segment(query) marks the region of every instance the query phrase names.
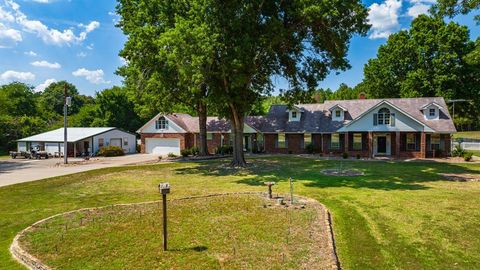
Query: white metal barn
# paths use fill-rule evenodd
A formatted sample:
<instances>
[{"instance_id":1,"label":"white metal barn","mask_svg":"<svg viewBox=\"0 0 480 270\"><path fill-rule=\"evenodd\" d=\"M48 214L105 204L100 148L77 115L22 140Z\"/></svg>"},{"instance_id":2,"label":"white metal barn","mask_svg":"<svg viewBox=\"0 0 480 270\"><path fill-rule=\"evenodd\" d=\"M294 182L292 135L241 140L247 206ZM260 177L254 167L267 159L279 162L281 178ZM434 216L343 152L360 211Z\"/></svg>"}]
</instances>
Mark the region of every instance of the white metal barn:
<instances>
[{"instance_id":1,"label":"white metal barn","mask_svg":"<svg viewBox=\"0 0 480 270\"><path fill-rule=\"evenodd\" d=\"M112 127L71 127L67 129L68 153L69 156L75 156L88 155L91 153L95 153L101 148L105 146L117 146L123 148L125 153L136 153L136 137L134 134ZM64 149L64 131L63 127L58 129L17 140L17 149L19 152L24 151L30 151L32 147L37 146L41 151L45 151L54 156L63 155Z\"/></svg>"}]
</instances>

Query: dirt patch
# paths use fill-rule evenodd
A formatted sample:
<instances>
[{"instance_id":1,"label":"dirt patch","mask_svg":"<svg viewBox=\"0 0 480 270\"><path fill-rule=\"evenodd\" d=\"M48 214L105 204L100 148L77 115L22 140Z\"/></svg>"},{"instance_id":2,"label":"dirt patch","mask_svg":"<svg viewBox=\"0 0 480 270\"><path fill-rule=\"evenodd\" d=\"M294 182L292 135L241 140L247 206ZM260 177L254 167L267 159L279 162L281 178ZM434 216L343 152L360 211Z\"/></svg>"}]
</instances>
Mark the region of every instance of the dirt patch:
<instances>
[{"instance_id":1,"label":"dirt patch","mask_svg":"<svg viewBox=\"0 0 480 270\"><path fill-rule=\"evenodd\" d=\"M480 182L480 174L450 174L440 173L439 175L443 176L446 179L451 181L460 182Z\"/></svg>"},{"instance_id":2,"label":"dirt patch","mask_svg":"<svg viewBox=\"0 0 480 270\"><path fill-rule=\"evenodd\" d=\"M361 171L354 169L341 170L333 169L328 169L320 171L322 174L330 176L360 176L365 174Z\"/></svg>"}]
</instances>

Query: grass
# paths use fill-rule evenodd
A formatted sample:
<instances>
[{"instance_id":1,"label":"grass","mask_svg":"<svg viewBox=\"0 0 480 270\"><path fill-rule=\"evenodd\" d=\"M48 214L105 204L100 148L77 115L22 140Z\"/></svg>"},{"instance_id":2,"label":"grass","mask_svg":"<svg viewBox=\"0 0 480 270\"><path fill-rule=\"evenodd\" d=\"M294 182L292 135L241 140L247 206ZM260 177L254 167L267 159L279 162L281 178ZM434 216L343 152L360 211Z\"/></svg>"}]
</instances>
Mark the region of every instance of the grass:
<instances>
[{"instance_id":1,"label":"grass","mask_svg":"<svg viewBox=\"0 0 480 270\"><path fill-rule=\"evenodd\" d=\"M478 205L480 182L452 182L443 180L437 173L480 173L480 164L458 164L415 162L343 161L318 160L296 157L274 157L250 160L255 166L237 171L224 168L221 161L198 163L180 163L104 169L0 188L0 269L22 269L11 258L8 248L15 234L34 222L57 213L85 207L103 206L117 203L155 200L159 198L157 187L159 182L169 181L172 186L171 198L222 192L247 191L264 191L263 181L278 181L273 192L288 193L288 176L295 180L295 193L313 198L325 204L332 213L338 253L343 269L479 269L480 265L480 211ZM364 171L365 175L356 177L328 177L321 174L320 170L339 167L339 161L345 169L354 168Z\"/></svg>"},{"instance_id":2,"label":"grass","mask_svg":"<svg viewBox=\"0 0 480 270\"><path fill-rule=\"evenodd\" d=\"M35 256L57 269L154 269L191 269L194 265L196 269L297 269L302 265L307 265L309 269L318 269L322 268L321 250L310 236L315 229L315 218L317 214L314 208L299 209L280 207L262 207L272 202L258 196L237 195L176 201L169 202L169 252L162 252L162 206L156 203L146 205L109 207L93 212L76 213L68 216L61 216L49 221L28 234L22 241ZM101 254L101 256L90 256L94 254Z\"/></svg>"},{"instance_id":3,"label":"grass","mask_svg":"<svg viewBox=\"0 0 480 270\"><path fill-rule=\"evenodd\" d=\"M472 152L473 154L474 155L478 157L480 157L480 150L467 150L467 152Z\"/></svg>"},{"instance_id":4,"label":"grass","mask_svg":"<svg viewBox=\"0 0 480 270\"><path fill-rule=\"evenodd\" d=\"M480 131L468 131L464 132L458 132L453 135L454 138L467 138L476 139L480 139Z\"/></svg>"},{"instance_id":5,"label":"grass","mask_svg":"<svg viewBox=\"0 0 480 270\"><path fill-rule=\"evenodd\" d=\"M4 150L0 150L0 159L6 159L10 158L9 153L9 152Z\"/></svg>"}]
</instances>

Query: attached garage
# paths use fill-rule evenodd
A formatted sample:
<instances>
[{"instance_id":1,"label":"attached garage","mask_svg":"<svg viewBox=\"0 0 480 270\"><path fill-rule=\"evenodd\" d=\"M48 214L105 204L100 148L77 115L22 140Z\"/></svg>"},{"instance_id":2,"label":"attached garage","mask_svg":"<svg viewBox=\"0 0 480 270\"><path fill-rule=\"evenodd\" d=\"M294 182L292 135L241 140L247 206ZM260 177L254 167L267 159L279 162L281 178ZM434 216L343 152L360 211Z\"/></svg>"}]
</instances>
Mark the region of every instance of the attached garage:
<instances>
[{"instance_id":1,"label":"attached garage","mask_svg":"<svg viewBox=\"0 0 480 270\"><path fill-rule=\"evenodd\" d=\"M170 153L172 153L176 155L180 155L180 139L176 138L146 138L145 141L145 152L149 154L163 155L167 155Z\"/></svg>"}]
</instances>

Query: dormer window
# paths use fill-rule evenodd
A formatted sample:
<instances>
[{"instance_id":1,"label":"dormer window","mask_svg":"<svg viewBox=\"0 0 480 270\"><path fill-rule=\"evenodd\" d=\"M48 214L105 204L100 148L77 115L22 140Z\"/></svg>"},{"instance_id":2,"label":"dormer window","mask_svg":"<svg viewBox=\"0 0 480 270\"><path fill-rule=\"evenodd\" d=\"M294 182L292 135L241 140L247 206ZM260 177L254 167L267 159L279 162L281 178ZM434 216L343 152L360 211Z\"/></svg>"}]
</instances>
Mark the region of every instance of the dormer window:
<instances>
[{"instance_id":1,"label":"dormer window","mask_svg":"<svg viewBox=\"0 0 480 270\"><path fill-rule=\"evenodd\" d=\"M296 122L300 121L302 110L301 108L293 107L294 108L290 109L287 110L290 123L291 122Z\"/></svg>"},{"instance_id":2,"label":"dormer window","mask_svg":"<svg viewBox=\"0 0 480 270\"><path fill-rule=\"evenodd\" d=\"M156 129L159 130L164 130L168 129L168 120L166 120L166 118L162 116L162 117L159 118L156 122Z\"/></svg>"},{"instance_id":3,"label":"dormer window","mask_svg":"<svg viewBox=\"0 0 480 270\"><path fill-rule=\"evenodd\" d=\"M436 115L436 109L434 108L430 108L429 110L429 114L431 117L435 117Z\"/></svg>"},{"instance_id":4,"label":"dormer window","mask_svg":"<svg viewBox=\"0 0 480 270\"><path fill-rule=\"evenodd\" d=\"M296 119L297 117L297 112L296 111L292 111L292 118Z\"/></svg>"},{"instance_id":5,"label":"dormer window","mask_svg":"<svg viewBox=\"0 0 480 270\"><path fill-rule=\"evenodd\" d=\"M336 104L336 105L330 108L329 110L331 114L332 121L344 121L345 119L345 115L347 111L347 109L342 106L338 104Z\"/></svg>"},{"instance_id":6,"label":"dormer window","mask_svg":"<svg viewBox=\"0 0 480 270\"><path fill-rule=\"evenodd\" d=\"M391 111L387 108L382 108L377 112L379 113L374 114L374 126L381 125L387 125L394 126L395 124L395 114L390 112Z\"/></svg>"},{"instance_id":7,"label":"dormer window","mask_svg":"<svg viewBox=\"0 0 480 270\"><path fill-rule=\"evenodd\" d=\"M422 113L423 113L426 120L437 120L439 119L440 111L442 107L442 106L435 102L430 102L432 103L427 104L421 108Z\"/></svg>"}]
</instances>

